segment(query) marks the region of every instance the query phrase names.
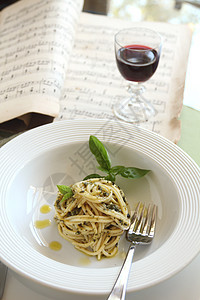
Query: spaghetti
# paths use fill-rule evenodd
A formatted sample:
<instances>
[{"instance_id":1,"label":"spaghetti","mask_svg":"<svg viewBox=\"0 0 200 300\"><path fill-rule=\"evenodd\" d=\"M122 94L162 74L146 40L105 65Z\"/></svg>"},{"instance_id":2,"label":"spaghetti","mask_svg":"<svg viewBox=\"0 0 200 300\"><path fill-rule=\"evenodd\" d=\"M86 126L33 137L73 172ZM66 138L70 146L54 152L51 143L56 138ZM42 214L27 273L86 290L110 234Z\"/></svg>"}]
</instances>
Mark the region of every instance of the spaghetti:
<instances>
[{"instance_id":1,"label":"spaghetti","mask_svg":"<svg viewBox=\"0 0 200 300\"><path fill-rule=\"evenodd\" d=\"M117 185L104 179L95 178L79 182L72 185L73 196L66 200L62 200L63 196L59 191L55 204L55 220L57 221L59 234L65 239L69 241L79 250L90 256L96 256L99 261L102 256L112 257L117 253L119 240L124 230L128 229L130 222L130 215L129 215L127 202L123 192Z\"/></svg>"}]
</instances>

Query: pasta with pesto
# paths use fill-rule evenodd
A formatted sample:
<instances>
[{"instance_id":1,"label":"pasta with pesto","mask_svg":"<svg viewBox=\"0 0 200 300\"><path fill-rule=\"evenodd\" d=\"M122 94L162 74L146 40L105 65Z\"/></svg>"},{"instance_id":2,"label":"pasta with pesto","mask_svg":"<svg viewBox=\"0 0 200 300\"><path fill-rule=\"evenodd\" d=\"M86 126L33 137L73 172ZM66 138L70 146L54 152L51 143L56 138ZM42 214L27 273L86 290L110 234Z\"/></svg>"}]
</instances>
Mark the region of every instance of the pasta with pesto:
<instances>
[{"instance_id":1,"label":"pasta with pesto","mask_svg":"<svg viewBox=\"0 0 200 300\"><path fill-rule=\"evenodd\" d=\"M58 225L59 234L65 239L71 242L75 248L91 256L96 256L99 261L103 256L108 257L114 257L118 251L118 243L120 238L123 233L130 226L130 216L127 202L123 192L117 185L107 180L99 178L93 178L73 184L71 187L73 194L69 199L62 201L63 195L59 192L54 205L55 207L55 219Z\"/></svg>"}]
</instances>

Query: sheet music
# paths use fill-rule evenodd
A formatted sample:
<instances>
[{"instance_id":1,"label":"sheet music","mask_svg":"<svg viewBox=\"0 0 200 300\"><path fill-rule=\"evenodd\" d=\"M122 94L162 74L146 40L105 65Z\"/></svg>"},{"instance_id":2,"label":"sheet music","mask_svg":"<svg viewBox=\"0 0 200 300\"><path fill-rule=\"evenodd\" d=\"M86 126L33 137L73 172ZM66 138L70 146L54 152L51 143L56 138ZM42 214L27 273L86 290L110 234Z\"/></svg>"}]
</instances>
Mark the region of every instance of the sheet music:
<instances>
[{"instance_id":1,"label":"sheet music","mask_svg":"<svg viewBox=\"0 0 200 300\"><path fill-rule=\"evenodd\" d=\"M1 12L0 27L0 63L1 67L0 76L0 102L1 106L0 115L0 123L13 118L18 114L19 116L32 111L47 114L54 116L58 115L59 109L59 100L65 77L71 51L73 44L76 27L83 1L63 0L23 0L9 7Z\"/></svg>"},{"instance_id":2,"label":"sheet music","mask_svg":"<svg viewBox=\"0 0 200 300\"><path fill-rule=\"evenodd\" d=\"M124 97L130 96L126 90L127 83L120 75L116 65L114 54L114 34L120 29L133 26L133 23L127 22L106 17L93 15L82 13L76 35L75 43L70 60L70 65L67 74L63 92L60 100L61 108L59 117L55 120L83 118L100 118L111 119L115 118L112 109L115 102ZM190 46L191 34L190 30L184 26L175 26L167 24L150 23L146 23L147 26L158 30L164 38L162 53L158 69L151 79L145 83L146 90L144 96L151 101L158 112L157 116L146 123L141 123L140 125L161 134L174 141L178 141L180 134L180 124L177 118L181 110L182 104L187 58ZM184 48L181 46L184 40Z\"/></svg>"}]
</instances>

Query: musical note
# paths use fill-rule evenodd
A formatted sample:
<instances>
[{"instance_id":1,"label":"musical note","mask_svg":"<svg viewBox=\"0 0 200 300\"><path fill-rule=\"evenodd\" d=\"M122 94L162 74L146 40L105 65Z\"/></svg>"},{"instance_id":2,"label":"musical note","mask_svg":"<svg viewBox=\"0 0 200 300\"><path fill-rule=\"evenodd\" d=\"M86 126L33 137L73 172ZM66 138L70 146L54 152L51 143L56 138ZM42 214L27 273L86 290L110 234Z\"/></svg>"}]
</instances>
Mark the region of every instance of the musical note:
<instances>
[{"instance_id":1,"label":"musical note","mask_svg":"<svg viewBox=\"0 0 200 300\"><path fill-rule=\"evenodd\" d=\"M55 119L96 118L114 119L113 106L118 100L129 96L126 90L126 82L119 73L117 69L114 55L113 42L114 34L124 26L124 22L117 20L110 21L108 17L101 17L85 14L81 14L79 26L75 26L78 21L81 8L82 0L54 0L50 1L37 0L33 1L26 1L21 5L16 6L7 13L5 12L2 19L0 37L0 61L1 65L0 78L0 103L7 103L20 100L20 103L28 103L29 99L35 99L40 111L40 102L49 100L49 107L60 100L60 115ZM176 96L175 89L176 85L172 82L173 76L176 76L178 67L175 49L180 48L180 32L183 40L183 31L177 32L163 25L159 25L158 29L165 39L158 69L155 75L145 84L146 88L145 95L159 112L156 118L143 126L157 132L161 132L166 113L168 114L171 110L170 106L173 101L169 98ZM0 122L4 121L4 115L0 111ZM9 116L9 109L3 109L8 112L7 119ZM75 38L75 28L77 29ZM74 37L75 42L73 47Z\"/></svg>"},{"instance_id":2,"label":"musical note","mask_svg":"<svg viewBox=\"0 0 200 300\"><path fill-rule=\"evenodd\" d=\"M74 29L78 19L82 0L78 1L53 0L49 2L40 0L33 1L27 1L20 5L16 6L7 13L4 10L4 16L1 23L0 42L0 61L1 65L0 80L0 102L8 105L9 109L0 110L0 123L7 120L16 113L10 107L14 108L16 106L9 103L21 103L19 107L24 114L23 103L28 107L29 98L37 101L37 111L40 111L40 104L43 100L49 99L49 107L51 107L51 101L58 103L65 77L67 64L72 47L72 43L75 32ZM58 113L53 111L53 105L52 108L47 108L54 116ZM41 105L41 113L45 112ZM20 109L17 109L18 113L20 113Z\"/></svg>"}]
</instances>

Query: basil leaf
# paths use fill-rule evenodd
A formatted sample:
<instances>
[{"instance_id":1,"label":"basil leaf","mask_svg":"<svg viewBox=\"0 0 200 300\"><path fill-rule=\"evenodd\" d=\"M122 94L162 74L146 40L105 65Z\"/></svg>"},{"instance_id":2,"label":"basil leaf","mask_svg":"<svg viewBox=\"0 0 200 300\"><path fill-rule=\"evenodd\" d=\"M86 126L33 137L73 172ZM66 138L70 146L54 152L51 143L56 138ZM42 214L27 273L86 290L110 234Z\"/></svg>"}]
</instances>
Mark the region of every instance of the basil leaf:
<instances>
[{"instance_id":1,"label":"basil leaf","mask_svg":"<svg viewBox=\"0 0 200 300\"><path fill-rule=\"evenodd\" d=\"M107 180L113 182L115 182L115 178L116 179L114 174L113 173L109 173L105 178Z\"/></svg>"},{"instance_id":2,"label":"basil leaf","mask_svg":"<svg viewBox=\"0 0 200 300\"><path fill-rule=\"evenodd\" d=\"M142 169L131 167L125 167L117 174L119 174L123 177L128 178L138 178L142 177L148 173L150 171L148 170Z\"/></svg>"},{"instance_id":3,"label":"basil leaf","mask_svg":"<svg viewBox=\"0 0 200 300\"><path fill-rule=\"evenodd\" d=\"M126 167L122 166L115 166L111 168L110 171L112 173L116 175L121 173L124 169Z\"/></svg>"},{"instance_id":4,"label":"basil leaf","mask_svg":"<svg viewBox=\"0 0 200 300\"><path fill-rule=\"evenodd\" d=\"M73 196L73 192L71 188L69 186L63 185L57 185L58 189L61 194L63 194L63 196L60 202L61 203L66 200Z\"/></svg>"},{"instance_id":5,"label":"basil leaf","mask_svg":"<svg viewBox=\"0 0 200 300\"><path fill-rule=\"evenodd\" d=\"M94 174L90 174L86 176L83 180L85 180L93 178L103 178L103 176L95 173Z\"/></svg>"},{"instance_id":6,"label":"basil leaf","mask_svg":"<svg viewBox=\"0 0 200 300\"><path fill-rule=\"evenodd\" d=\"M70 193L65 193L63 196L63 197L60 202L61 203L66 200L72 197L73 193L72 194Z\"/></svg>"},{"instance_id":7,"label":"basil leaf","mask_svg":"<svg viewBox=\"0 0 200 300\"><path fill-rule=\"evenodd\" d=\"M108 173L110 170L104 168L100 166L97 166L97 170L98 169L103 172Z\"/></svg>"},{"instance_id":8,"label":"basil leaf","mask_svg":"<svg viewBox=\"0 0 200 300\"><path fill-rule=\"evenodd\" d=\"M91 153L92 152L100 166L101 167L106 170L110 170L111 166L111 163L109 155L105 147L104 146L95 136L91 135L89 141L89 145Z\"/></svg>"},{"instance_id":9,"label":"basil leaf","mask_svg":"<svg viewBox=\"0 0 200 300\"><path fill-rule=\"evenodd\" d=\"M57 185L57 187L60 193L64 195L67 193L72 195L71 196L73 195L72 189L68 186L64 185Z\"/></svg>"}]
</instances>

